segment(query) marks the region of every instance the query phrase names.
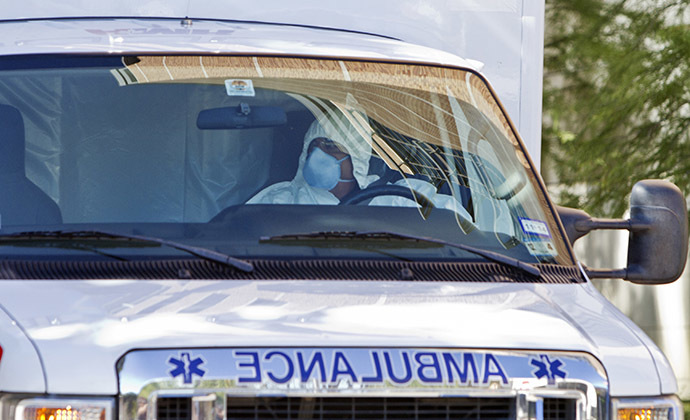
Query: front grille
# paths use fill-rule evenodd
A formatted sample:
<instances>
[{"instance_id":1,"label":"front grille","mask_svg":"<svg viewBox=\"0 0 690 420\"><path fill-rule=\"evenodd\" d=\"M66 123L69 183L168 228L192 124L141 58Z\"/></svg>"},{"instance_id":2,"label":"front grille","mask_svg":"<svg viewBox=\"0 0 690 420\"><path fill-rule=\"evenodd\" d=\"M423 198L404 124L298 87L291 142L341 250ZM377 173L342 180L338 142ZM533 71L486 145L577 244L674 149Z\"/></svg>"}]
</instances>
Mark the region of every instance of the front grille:
<instances>
[{"instance_id":1,"label":"front grille","mask_svg":"<svg viewBox=\"0 0 690 420\"><path fill-rule=\"evenodd\" d=\"M546 398L544 401L544 420L575 420L576 401L571 399Z\"/></svg>"},{"instance_id":2,"label":"front grille","mask_svg":"<svg viewBox=\"0 0 690 420\"><path fill-rule=\"evenodd\" d=\"M157 420L189 420L191 417L191 398L169 398L160 398L157 403Z\"/></svg>"},{"instance_id":3,"label":"front grille","mask_svg":"<svg viewBox=\"0 0 690 420\"><path fill-rule=\"evenodd\" d=\"M239 397L228 397L227 402L227 420L511 420L515 418L515 400L507 398L370 398L366 397L348 398ZM159 398L157 405L157 420L191 420L191 398ZM544 420L575 420L575 401L567 399L547 398L544 401Z\"/></svg>"},{"instance_id":4,"label":"front grille","mask_svg":"<svg viewBox=\"0 0 690 420\"><path fill-rule=\"evenodd\" d=\"M227 420L415 420L419 419L430 420L508 420L512 418L514 404L512 399L472 398L302 398L238 398L230 397L227 401Z\"/></svg>"}]
</instances>

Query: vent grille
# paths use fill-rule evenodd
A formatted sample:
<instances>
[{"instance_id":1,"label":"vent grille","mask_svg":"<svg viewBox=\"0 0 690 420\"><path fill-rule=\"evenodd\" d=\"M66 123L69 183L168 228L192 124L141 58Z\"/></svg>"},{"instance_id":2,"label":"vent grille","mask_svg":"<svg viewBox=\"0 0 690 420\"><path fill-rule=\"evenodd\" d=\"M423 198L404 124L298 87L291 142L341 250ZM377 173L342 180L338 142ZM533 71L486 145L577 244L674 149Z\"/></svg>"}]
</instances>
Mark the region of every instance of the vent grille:
<instances>
[{"instance_id":1,"label":"vent grille","mask_svg":"<svg viewBox=\"0 0 690 420\"><path fill-rule=\"evenodd\" d=\"M515 418L514 400L505 398L321 398L260 397L227 397L227 420L510 420ZM158 398L157 409L157 420L191 420L191 398ZM575 401L570 399L545 398L544 403L544 420L575 420Z\"/></svg>"},{"instance_id":2,"label":"vent grille","mask_svg":"<svg viewBox=\"0 0 690 420\"><path fill-rule=\"evenodd\" d=\"M576 401L571 399L546 398L544 401L544 420L575 420Z\"/></svg>"},{"instance_id":3,"label":"vent grille","mask_svg":"<svg viewBox=\"0 0 690 420\"><path fill-rule=\"evenodd\" d=\"M512 268L490 263L411 262L395 261L342 260L251 260L255 271L246 273L211 262L191 259L135 261L58 261L12 260L0 261L0 279L52 279L60 280L83 279L221 279L274 280L302 279L307 280L379 280L483 282L546 283L572 284L584 281L577 267L542 264L538 265L543 275L539 279Z\"/></svg>"},{"instance_id":4,"label":"vent grille","mask_svg":"<svg viewBox=\"0 0 690 420\"><path fill-rule=\"evenodd\" d=\"M191 398L182 398L176 397L174 398L159 398L157 404L157 420L191 420Z\"/></svg>"},{"instance_id":5,"label":"vent grille","mask_svg":"<svg viewBox=\"0 0 690 420\"><path fill-rule=\"evenodd\" d=\"M288 397L276 398L240 398L230 397L227 401L227 420L481 420L508 420L514 417L513 412L514 400L503 398L499 399L491 398L292 398Z\"/></svg>"}]
</instances>

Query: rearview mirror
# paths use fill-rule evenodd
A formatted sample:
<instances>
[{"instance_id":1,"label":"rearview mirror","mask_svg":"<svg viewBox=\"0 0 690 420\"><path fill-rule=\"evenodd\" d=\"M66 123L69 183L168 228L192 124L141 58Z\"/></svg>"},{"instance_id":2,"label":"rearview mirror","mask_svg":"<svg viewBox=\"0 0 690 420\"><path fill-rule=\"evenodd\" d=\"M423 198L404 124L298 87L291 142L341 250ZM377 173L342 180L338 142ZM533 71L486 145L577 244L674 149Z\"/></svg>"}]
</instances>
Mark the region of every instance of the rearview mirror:
<instances>
[{"instance_id":1,"label":"rearview mirror","mask_svg":"<svg viewBox=\"0 0 690 420\"><path fill-rule=\"evenodd\" d=\"M586 269L589 278L620 278L641 284L663 284L675 281L682 273L685 266L688 250L688 218L686 202L684 196L676 186L668 182L659 180L646 180L636 183L631 192L629 219L600 219L592 218L584 211L562 207L557 209L571 244L594 229L625 229L630 231L628 250L627 268L615 270L599 269Z\"/></svg>"},{"instance_id":2,"label":"rearview mirror","mask_svg":"<svg viewBox=\"0 0 690 420\"><path fill-rule=\"evenodd\" d=\"M237 129L256 128L280 126L286 124L287 120L285 111L281 107L259 106L250 107L247 103L241 103L236 107L227 107L202 110L199 114L197 120L197 127L202 130L209 129Z\"/></svg>"}]
</instances>

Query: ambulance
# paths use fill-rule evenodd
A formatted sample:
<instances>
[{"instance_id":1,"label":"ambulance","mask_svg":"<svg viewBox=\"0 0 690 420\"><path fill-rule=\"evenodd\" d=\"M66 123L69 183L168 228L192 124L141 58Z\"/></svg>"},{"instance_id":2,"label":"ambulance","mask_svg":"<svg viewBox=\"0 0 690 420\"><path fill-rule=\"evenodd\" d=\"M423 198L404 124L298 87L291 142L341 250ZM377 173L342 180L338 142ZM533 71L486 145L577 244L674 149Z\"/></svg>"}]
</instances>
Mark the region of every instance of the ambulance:
<instances>
[{"instance_id":1,"label":"ambulance","mask_svg":"<svg viewBox=\"0 0 690 420\"><path fill-rule=\"evenodd\" d=\"M623 278L641 284L671 283L683 272L688 241L687 210L682 192L663 180L640 181L631 191L629 219L609 220L553 205L539 174L538 157L544 15L544 1L500 0L261 1L197 0L95 2L30 0L2 6L0 21L0 420L683 420L683 411L673 370L658 347L594 288L591 278ZM630 231L627 267L590 270L577 260L571 244L595 228Z\"/></svg>"}]
</instances>

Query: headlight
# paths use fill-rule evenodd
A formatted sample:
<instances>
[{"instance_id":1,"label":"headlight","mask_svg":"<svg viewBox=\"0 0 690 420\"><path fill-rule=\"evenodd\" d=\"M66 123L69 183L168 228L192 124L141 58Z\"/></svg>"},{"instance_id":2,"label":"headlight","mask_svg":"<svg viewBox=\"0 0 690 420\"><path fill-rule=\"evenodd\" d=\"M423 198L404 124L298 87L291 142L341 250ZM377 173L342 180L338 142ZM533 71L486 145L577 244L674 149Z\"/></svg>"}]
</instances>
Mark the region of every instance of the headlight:
<instances>
[{"instance_id":1,"label":"headlight","mask_svg":"<svg viewBox=\"0 0 690 420\"><path fill-rule=\"evenodd\" d=\"M613 398L613 420L684 420L684 415L682 403L676 396L670 396L666 397L646 398Z\"/></svg>"},{"instance_id":2,"label":"headlight","mask_svg":"<svg viewBox=\"0 0 690 420\"><path fill-rule=\"evenodd\" d=\"M114 400L99 398L50 398L30 396L22 396L7 394L0 399L0 420L113 420L113 414Z\"/></svg>"}]
</instances>

